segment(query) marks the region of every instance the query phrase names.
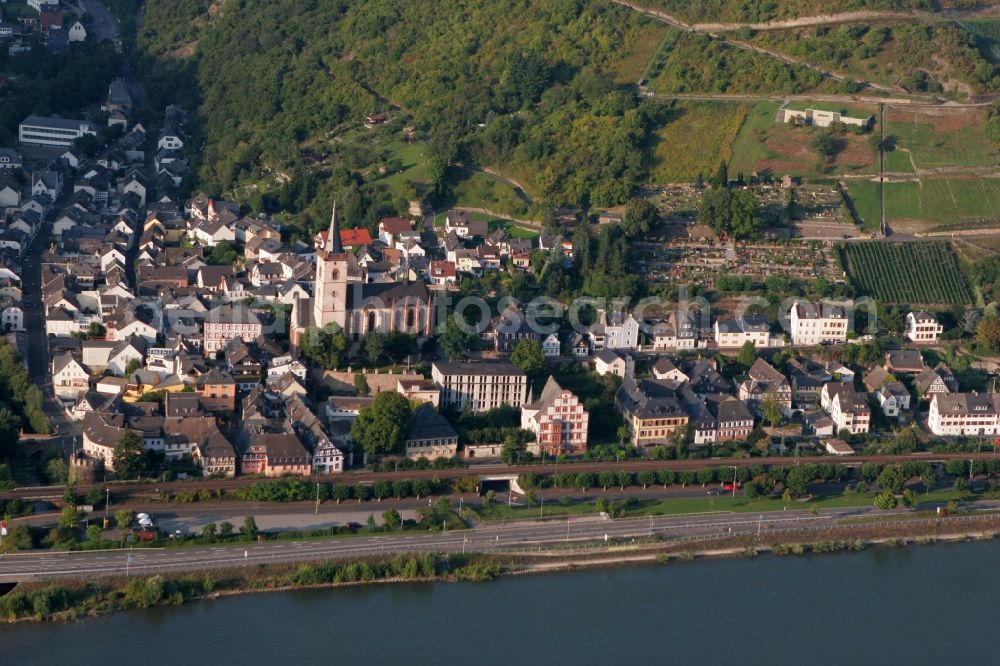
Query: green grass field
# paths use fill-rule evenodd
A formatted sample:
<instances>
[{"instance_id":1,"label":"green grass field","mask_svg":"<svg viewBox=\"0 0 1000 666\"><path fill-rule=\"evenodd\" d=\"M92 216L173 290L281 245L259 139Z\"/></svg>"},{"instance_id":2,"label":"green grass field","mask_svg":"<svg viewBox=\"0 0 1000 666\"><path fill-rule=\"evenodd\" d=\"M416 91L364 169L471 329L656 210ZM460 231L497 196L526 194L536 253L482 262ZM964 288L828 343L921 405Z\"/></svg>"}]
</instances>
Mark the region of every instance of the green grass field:
<instances>
[{"instance_id":1,"label":"green grass field","mask_svg":"<svg viewBox=\"0 0 1000 666\"><path fill-rule=\"evenodd\" d=\"M771 159L777 156L764 145L767 130L773 125L780 105L778 102L758 102L748 111L738 134L732 145L732 160L729 167L731 171L748 173L752 172L756 163L761 160Z\"/></svg>"},{"instance_id":2,"label":"green grass field","mask_svg":"<svg viewBox=\"0 0 1000 666\"><path fill-rule=\"evenodd\" d=\"M872 296L885 303L917 304L967 304L972 302L972 297L955 255L947 242L903 242L895 243L878 241L847 243L842 248L851 280L860 293Z\"/></svg>"},{"instance_id":3,"label":"green grass field","mask_svg":"<svg viewBox=\"0 0 1000 666\"><path fill-rule=\"evenodd\" d=\"M746 513L776 511L787 509L807 509L815 505L824 508L871 507L874 500L875 492L852 493L832 492L821 487L815 489L810 500L786 501L778 497L761 498L749 500L740 492L734 497L725 493L715 496L682 497L658 500L640 500L638 505L626 510L626 515L630 517L698 514L716 512ZM499 501L496 508L484 518L488 521L526 519L541 517L574 516L597 513L596 502L587 502L564 504L549 499L544 506L519 506L509 507ZM927 493L923 492L923 487L918 484L912 487L917 494L918 508L926 510L936 505L944 505L951 501L963 501L985 498L988 494L981 497L947 488L943 488Z\"/></svg>"},{"instance_id":4,"label":"green grass field","mask_svg":"<svg viewBox=\"0 0 1000 666\"><path fill-rule=\"evenodd\" d=\"M914 221L926 223L937 230L945 230L952 226L969 228L980 222L984 225L993 224L1000 216L1000 179L967 177L963 178L926 177L918 181L885 183L886 221ZM865 228L877 229L879 216L878 184L870 181L850 181L849 190L856 209L863 219Z\"/></svg>"},{"instance_id":5,"label":"green grass field","mask_svg":"<svg viewBox=\"0 0 1000 666\"><path fill-rule=\"evenodd\" d=\"M886 172L895 173L914 173L914 168L910 156L908 152L896 149L885 153L885 160L884 167Z\"/></svg>"},{"instance_id":6,"label":"green grass field","mask_svg":"<svg viewBox=\"0 0 1000 666\"><path fill-rule=\"evenodd\" d=\"M863 229L869 231L879 231L881 218L879 194L879 183L867 180L849 181L848 191L856 212L861 218Z\"/></svg>"},{"instance_id":7,"label":"green grass field","mask_svg":"<svg viewBox=\"0 0 1000 666\"><path fill-rule=\"evenodd\" d=\"M895 109L887 113L886 134L896 137L898 145L909 150L917 167L922 169L956 165L969 166L994 165L1000 162L1000 150L995 149L984 134L982 112L977 109L969 109L938 111L933 115Z\"/></svg>"},{"instance_id":8,"label":"green grass field","mask_svg":"<svg viewBox=\"0 0 1000 666\"><path fill-rule=\"evenodd\" d=\"M450 184L453 197L453 205L488 209L502 215L508 215L516 217L524 217L528 212L528 204L520 198L514 189L504 181L485 173L453 170L454 174Z\"/></svg>"}]
</instances>

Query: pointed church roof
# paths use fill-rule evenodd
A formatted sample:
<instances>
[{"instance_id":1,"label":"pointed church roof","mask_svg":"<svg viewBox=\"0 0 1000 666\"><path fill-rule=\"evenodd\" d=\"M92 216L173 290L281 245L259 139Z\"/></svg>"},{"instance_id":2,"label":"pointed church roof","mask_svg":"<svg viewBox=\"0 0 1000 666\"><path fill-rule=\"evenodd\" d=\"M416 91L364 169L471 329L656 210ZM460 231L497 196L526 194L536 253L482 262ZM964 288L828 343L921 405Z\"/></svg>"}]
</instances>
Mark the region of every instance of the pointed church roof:
<instances>
[{"instance_id":1,"label":"pointed church roof","mask_svg":"<svg viewBox=\"0 0 1000 666\"><path fill-rule=\"evenodd\" d=\"M336 202L334 201L332 208L330 227L327 238L327 252L334 254L340 254L344 252L340 236L340 231L336 211Z\"/></svg>"}]
</instances>

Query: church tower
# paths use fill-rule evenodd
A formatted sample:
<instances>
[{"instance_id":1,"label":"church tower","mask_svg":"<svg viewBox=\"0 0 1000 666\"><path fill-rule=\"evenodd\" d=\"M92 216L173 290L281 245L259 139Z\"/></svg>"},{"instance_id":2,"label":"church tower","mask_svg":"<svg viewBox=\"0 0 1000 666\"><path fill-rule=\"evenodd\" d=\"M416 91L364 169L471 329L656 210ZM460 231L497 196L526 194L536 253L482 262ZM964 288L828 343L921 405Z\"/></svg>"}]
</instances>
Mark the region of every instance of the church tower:
<instances>
[{"instance_id":1,"label":"church tower","mask_svg":"<svg viewBox=\"0 0 1000 666\"><path fill-rule=\"evenodd\" d=\"M315 283L313 297L313 325L320 328L332 324L336 324L347 333L347 287L349 256L342 247L335 203L334 202L330 226L325 245L317 253Z\"/></svg>"}]
</instances>

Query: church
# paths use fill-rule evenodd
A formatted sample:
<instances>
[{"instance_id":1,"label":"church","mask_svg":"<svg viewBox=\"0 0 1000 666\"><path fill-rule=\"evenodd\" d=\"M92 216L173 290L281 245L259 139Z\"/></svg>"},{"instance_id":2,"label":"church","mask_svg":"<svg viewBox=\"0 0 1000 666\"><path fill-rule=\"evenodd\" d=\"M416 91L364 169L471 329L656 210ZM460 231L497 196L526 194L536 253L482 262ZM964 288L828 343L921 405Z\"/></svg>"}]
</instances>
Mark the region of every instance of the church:
<instances>
[{"instance_id":1,"label":"church","mask_svg":"<svg viewBox=\"0 0 1000 666\"><path fill-rule=\"evenodd\" d=\"M350 340L359 340L371 332L402 332L422 337L431 335L433 326L433 307L432 298L423 282L392 282L366 283L362 278L355 255L343 249L335 203L325 244L317 250L315 280L312 298L299 298L294 302L290 332L290 343L297 349L302 335L309 327L321 328L334 324L342 329Z\"/></svg>"}]
</instances>

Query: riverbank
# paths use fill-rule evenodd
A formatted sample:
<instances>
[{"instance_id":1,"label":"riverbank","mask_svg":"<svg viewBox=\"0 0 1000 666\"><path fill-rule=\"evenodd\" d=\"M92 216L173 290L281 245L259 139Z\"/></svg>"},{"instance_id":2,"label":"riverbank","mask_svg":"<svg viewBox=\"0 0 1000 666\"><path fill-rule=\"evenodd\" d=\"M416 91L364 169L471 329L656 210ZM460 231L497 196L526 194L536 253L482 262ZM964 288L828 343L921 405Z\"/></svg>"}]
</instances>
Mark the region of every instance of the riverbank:
<instances>
[{"instance_id":1,"label":"riverbank","mask_svg":"<svg viewBox=\"0 0 1000 666\"><path fill-rule=\"evenodd\" d=\"M729 534L690 540L663 541L657 538L530 548L496 554L399 554L389 557L339 561L326 560L307 564L264 565L171 575L139 576L83 580L65 584L21 583L0 599L0 619L5 622L69 621L134 609L177 605L244 594L342 587L376 583L486 581L501 577L642 564L696 561L700 559L799 555L968 540L988 540L1000 536L1000 514L926 517L913 513L911 518L877 523L846 524L818 529L804 528L760 535L751 533Z\"/></svg>"}]
</instances>

